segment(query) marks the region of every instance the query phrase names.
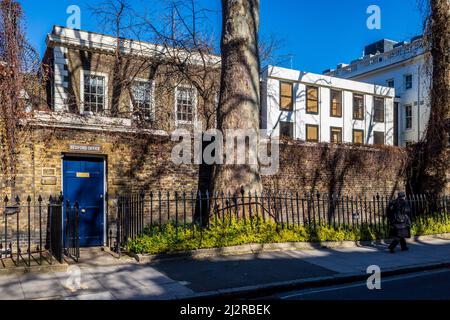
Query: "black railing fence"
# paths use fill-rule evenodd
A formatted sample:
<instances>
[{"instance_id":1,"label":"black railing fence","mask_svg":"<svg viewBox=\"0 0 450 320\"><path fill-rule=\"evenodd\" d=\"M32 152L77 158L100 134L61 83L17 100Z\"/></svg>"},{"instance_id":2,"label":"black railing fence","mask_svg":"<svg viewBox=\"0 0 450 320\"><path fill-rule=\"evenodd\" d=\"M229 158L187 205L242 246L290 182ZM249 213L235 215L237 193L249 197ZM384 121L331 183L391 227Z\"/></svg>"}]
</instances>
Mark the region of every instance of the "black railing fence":
<instances>
[{"instance_id":1,"label":"black railing fence","mask_svg":"<svg viewBox=\"0 0 450 320\"><path fill-rule=\"evenodd\" d=\"M13 199L6 197L3 200L3 204L0 208L0 267L8 267L12 262L14 266L24 266L41 265L44 263L52 264L55 258L58 262L63 262L64 249L69 246L64 244L63 228L64 208L66 211L65 218L73 216L68 214L74 207L68 202L64 205L62 196L51 196L45 199L40 196L34 199L30 196L23 198L18 196ZM75 230L79 227L73 222ZM73 225L66 221L66 226Z\"/></svg>"},{"instance_id":2,"label":"black railing fence","mask_svg":"<svg viewBox=\"0 0 450 320\"><path fill-rule=\"evenodd\" d=\"M66 235L65 242L66 240L65 247L65 254L69 257L78 262L80 255L80 250L79 227L79 205L76 201L73 205L68 201L66 201L65 212L66 212L65 219L65 231Z\"/></svg>"},{"instance_id":3,"label":"black railing fence","mask_svg":"<svg viewBox=\"0 0 450 320\"><path fill-rule=\"evenodd\" d=\"M140 192L117 197L117 215L115 232L109 231L110 244L115 237L114 247L119 248L125 246L128 240L136 238L146 230L160 230L166 224L170 223L174 225L176 232L184 232L190 228L207 228L211 223L221 221L236 221L253 223L257 217L262 222L271 221L281 228L300 227L314 227L326 225L336 227L357 227L366 226L377 232L379 236L386 236L388 232L387 209L393 198L389 196L376 195L372 197L362 196L341 196L315 193L300 194L296 192L266 192L258 195L254 193L226 194L216 194L212 195L207 192L154 192L146 193ZM407 199L411 206L411 221L424 221L431 217L444 220L450 217L450 196L409 195Z\"/></svg>"},{"instance_id":4,"label":"black railing fence","mask_svg":"<svg viewBox=\"0 0 450 320\"><path fill-rule=\"evenodd\" d=\"M54 256L58 262L63 262L63 237L62 233L63 223L63 196L49 198L48 213L48 221L47 246L45 247L49 249L50 260ZM39 231L42 233L42 230ZM42 263L42 261L39 262Z\"/></svg>"}]
</instances>

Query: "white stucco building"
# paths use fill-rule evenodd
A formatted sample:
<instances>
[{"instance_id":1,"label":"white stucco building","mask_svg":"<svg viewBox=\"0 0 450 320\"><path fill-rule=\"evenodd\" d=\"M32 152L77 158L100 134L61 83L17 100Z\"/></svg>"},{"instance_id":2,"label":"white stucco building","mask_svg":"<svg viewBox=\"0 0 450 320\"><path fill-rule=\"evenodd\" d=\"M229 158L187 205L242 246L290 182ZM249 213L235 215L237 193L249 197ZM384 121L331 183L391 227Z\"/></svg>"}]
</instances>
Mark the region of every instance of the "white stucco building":
<instances>
[{"instance_id":1,"label":"white stucco building","mask_svg":"<svg viewBox=\"0 0 450 320\"><path fill-rule=\"evenodd\" d=\"M389 40L382 40L366 47L364 57L354 61L350 64L339 64L336 70L328 70L323 73L327 75L395 88L396 96L394 107L395 128L394 133L394 143L403 146L421 139L425 132L429 117L430 109L430 103L429 99L431 63L427 60L427 56L421 37L415 37L409 42L397 42Z\"/></svg>"},{"instance_id":2,"label":"white stucco building","mask_svg":"<svg viewBox=\"0 0 450 320\"><path fill-rule=\"evenodd\" d=\"M389 145L394 145L394 121L393 106L395 95L395 89L371 84L272 66L268 66L262 75L261 106L261 118L262 128L268 130L268 134L272 136L288 136L295 139L314 142L347 143Z\"/></svg>"}]
</instances>

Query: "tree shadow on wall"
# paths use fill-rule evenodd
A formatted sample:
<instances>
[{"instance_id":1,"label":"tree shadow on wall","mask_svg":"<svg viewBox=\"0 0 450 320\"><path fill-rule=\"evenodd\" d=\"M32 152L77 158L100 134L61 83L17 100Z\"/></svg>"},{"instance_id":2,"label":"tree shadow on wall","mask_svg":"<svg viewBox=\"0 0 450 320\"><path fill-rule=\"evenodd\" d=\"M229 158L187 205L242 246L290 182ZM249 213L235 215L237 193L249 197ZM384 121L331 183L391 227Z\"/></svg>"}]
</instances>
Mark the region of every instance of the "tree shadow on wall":
<instances>
[{"instance_id":1,"label":"tree shadow on wall","mask_svg":"<svg viewBox=\"0 0 450 320\"><path fill-rule=\"evenodd\" d=\"M326 143L311 145L300 142L290 142L288 146L284 144L281 157L280 169L281 173L269 179L275 191L283 191L286 186L286 179L290 180L288 186L292 191L320 194L329 198L331 206L328 210L328 220L333 221L335 209L331 200L347 196L370 197L375 196L374 192L391 197L405 184L406 167L407 159L397 157L397 150L384 150L384 148L371 148L362 146L336 145ZM378 189L373 191L370 180L374 181ZM386 170L393 173L391 177L387 176ZM381 184L388 179L390 184ZM296 169L290 170L289 166Z\"/></svg>"}]
</instances>

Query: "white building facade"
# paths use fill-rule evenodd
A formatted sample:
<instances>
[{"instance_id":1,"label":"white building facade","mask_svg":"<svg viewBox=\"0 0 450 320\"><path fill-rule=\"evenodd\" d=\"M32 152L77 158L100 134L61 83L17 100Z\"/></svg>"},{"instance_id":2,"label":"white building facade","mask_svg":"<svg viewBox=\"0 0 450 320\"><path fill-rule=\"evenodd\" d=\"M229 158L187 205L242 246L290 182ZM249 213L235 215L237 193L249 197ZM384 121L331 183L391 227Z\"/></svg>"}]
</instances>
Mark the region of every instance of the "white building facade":
<instances>
[{"instance_id":1,"label":"white building facade","mask_svg":"<svg viewBox=\"0 0 450 320\"><path fill-rule=\"evenodd\" d=\"M430 113L430 73L432 68L423 45L422 37L412 38L410 43L405 42L397 43L386 39L366 47L365 57L354 61L350 64L339 64L336 70L327 70L324 74L332 76L386 86L395 88L396 96L394 107L395 127L394 144L404 146L418 141L424 137Z\"/></svg>"},{"instance_id":2,"label":"white building facade","mask_svg":"<svg viewBox=\"0 0 450 320\"><path fill-rule=\"evenodd\" d=\"M299 140L311 142L344 143L390 145L394 145L394 120L393 107L395 95L395 89L387 87L288 69L273 66L269 66L264 72L262 77L261 100L261 120L262 128L267 129L269 136L284 136Z\"/></svg>"}]
</instances>

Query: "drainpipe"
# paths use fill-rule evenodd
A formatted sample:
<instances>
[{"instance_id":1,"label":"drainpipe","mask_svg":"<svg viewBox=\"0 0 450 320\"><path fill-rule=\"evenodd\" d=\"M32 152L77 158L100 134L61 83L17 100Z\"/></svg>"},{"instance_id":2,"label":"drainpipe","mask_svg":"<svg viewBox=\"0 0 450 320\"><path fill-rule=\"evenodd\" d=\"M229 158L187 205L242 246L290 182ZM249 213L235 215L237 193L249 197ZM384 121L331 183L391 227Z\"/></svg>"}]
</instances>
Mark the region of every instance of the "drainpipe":
<instances>
[{"instance_id":1,"label":"drainpipe","mask_svg":"<svg viewBox=\"0 0 450 320\"><path fill-rule=\"evenodd\" d=\"M421 81L420 68L420 64L418 67L418 102L417 106L418 116L418 143L421 139L421 135L420 132L421 127L420 124L420 94L421 90L420 87Z\"/></svg>"}]
</instances>

